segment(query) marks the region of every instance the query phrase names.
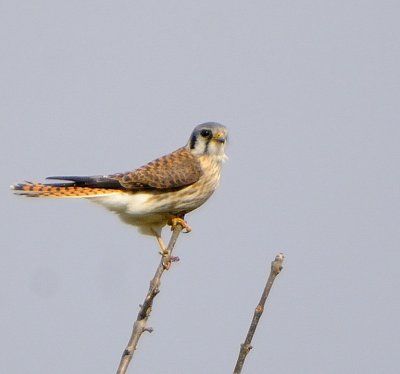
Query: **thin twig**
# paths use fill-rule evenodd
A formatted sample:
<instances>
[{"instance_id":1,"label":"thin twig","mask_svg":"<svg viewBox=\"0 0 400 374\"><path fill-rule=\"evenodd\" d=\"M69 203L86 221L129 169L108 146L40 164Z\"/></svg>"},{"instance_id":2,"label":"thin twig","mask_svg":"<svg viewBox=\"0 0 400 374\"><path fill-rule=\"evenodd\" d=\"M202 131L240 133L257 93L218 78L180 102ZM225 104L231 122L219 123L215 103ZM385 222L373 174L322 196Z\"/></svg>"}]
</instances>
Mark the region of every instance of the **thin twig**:
<instances>
[{"instance_id":1,"label":"thin twig","mask_svg":"<svg viewBox=\"0 0 400 374\"><path fill-rule=\"evenodd\" d=\"M284 261L284 256L281 252L280 254L276 255L275 260L271 264L271 270L263 292L259 302L255 309L252 321L249 329L244 343L242 344L233 374L240 374L242 370L244 362L248 353L252 349L251 342L257 327L259 321L262 314L264 310L265 303L275 279L282 269L283 259Z\"/></svg>"},{"instance_id":2,"label":"thin twig","mask_svg":"<svg viewBox=\"0 0 400 374\"><path fill-rule=\"evenodd\" d=\"M180 224L175 225L175 226L168 245L166 252L162 257L154 276L150 283L150 287L143 303L140 308L137 318L134 324L131 336L127 346L122 355L120 363L116 374L125 374L141 336L144 331L152 332L152 329L147 327L147 322L151 312L154 299L159 292L160 283L161 277L165 270L168 268L171 261L171 255L178 237L183 228Z\"/></svg>"}]
</instances>

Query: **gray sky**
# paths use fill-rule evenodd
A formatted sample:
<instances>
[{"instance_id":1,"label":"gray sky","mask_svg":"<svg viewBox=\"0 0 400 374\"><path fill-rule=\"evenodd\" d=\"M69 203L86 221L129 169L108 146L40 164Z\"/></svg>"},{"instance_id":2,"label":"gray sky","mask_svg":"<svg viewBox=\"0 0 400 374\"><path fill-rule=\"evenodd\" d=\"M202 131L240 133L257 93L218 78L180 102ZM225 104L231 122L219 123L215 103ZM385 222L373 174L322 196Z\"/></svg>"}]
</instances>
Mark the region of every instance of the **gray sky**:
<instances>
[{"instance_id":1,"label":"gray sky","mask_svg":"<svg viewBox=\"0 0 400 374\"><path fill-rule=\"evenodd\" d=\"M399 126L400 6L398 1L256 1L252 2L224 1L2 1L0 5L1 57L0 62L2 191L1 198L0 331L0 373L114 373L149 283L159 260L157 244L100 207L82 201L19 199L7 191L9 184L24 180L41 180L48 175L99 174L129 170L185 144L194 126L205 121L219 121L230 129L229 161L224 169L220 189L205 206L187 217L194 231L180 238L175 252L181 259L165 277L150 321L155 333L143 337L130 373L231 373L274 255L282 250L286 257L284 270L275 284L245 367L245 373L398 373L400 341L399 210Z\"/></svg>"}]
</instances>

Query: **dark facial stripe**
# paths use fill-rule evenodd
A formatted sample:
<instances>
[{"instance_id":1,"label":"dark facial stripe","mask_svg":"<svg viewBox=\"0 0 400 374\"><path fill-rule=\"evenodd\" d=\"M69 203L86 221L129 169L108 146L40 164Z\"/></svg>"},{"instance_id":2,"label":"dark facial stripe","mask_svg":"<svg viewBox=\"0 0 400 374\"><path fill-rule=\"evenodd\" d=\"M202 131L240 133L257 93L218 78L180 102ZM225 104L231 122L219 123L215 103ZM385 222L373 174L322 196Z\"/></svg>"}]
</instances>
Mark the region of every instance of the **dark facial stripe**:
<instances>
[{"instance_id":1,"label":"dark facial stripe","mask_svg":"<svg viewBox=\"0 0 400 374\"><path fill-rule=\"evenodd\" d=\"M205 145L204 153L207 154L208 152L209 142L210 144L211 138L208 138Z\"/></svg>"},{"instance_id":2,"label":"dark facial stripe","mask_svg":"<svg viewBox=\"0 0 400 374\"><path fill-rule=\"evenodd\" d=\"M191 138L190 145L190 149L194 149L195 147L195 143L196 145L197 138L196 134L193 134Z\"/></svg>"}]
</instances>

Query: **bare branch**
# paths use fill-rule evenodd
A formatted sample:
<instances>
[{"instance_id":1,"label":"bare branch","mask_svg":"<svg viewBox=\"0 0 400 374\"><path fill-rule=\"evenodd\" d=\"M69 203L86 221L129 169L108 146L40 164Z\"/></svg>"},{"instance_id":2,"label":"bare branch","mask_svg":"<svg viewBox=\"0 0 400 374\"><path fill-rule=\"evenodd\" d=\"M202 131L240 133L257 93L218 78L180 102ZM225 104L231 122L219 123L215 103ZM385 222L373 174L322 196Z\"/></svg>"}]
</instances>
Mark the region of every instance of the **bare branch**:
<instances>
[{"instance_id":1,"label":"bare branch","mask_svg":"<svg viewBox=\"0 0 400 374\"><path fill-rule=\"evenodd\" d=\"M271 270L263 292L259 302L255 309L252 321L246 337L245 342L241 344L241 348L239 354L233 374L240 374L242 370L244 362L248 353L252 350L251 342L257 327L258 323L263 312L266 301L275 279L282 269L283 259L284 261L284 256L281 252L280 254L276 255L275 260L271 264Z\"/></svg>"},{"instance_id":2,"label":"bare branch","mask_svg":"<svg viewBox=\"0 0 400 374\"><path fill-rule=\"evenodd\" d=\"M151 328L147 327L147 322L151 312L153 303L155 296L161 291L159 290L161 277L165 270L169 268L171 261L176 261L176 258L170 258L178 237L183 228L181 224L174 225L174 228L167 249L163 255L153 278L150 283L150 287L143 303L140 308L137 318L134 324L131 336L127 346L122 355L120 363L116 374L125 374L141 336L144 331L152 332Z\"/></svg>"}]
</instances>

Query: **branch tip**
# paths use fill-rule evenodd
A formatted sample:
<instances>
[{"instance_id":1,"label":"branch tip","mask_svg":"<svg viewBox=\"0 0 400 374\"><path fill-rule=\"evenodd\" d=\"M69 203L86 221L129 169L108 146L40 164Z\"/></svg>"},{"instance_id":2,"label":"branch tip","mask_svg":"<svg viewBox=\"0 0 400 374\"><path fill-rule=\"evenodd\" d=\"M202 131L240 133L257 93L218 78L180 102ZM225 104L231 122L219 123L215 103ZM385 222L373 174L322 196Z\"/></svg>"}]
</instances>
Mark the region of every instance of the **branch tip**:
<instances>
[{"instance_id":1,"label":"branch tip","mask_svg":"<svg viewBox=\"0 0 400 374\"><path fill-rule=\"evenodd\" d=\"M170 258L170 262L179 262L180 260L181 259L177 256L171 256Z\"/></svg>"},{"instance_id":2,"label":"branch tip","mask_svg":"<svg viewBox=\"0 0 400 374\"><path fill-rule=\"evenodd\" d=\"M285 256L282 254L284 253L279 253L272 262L271 265L271 271L274 275L278 275L283 268L283 263Z\"/></svg>"}]
</instances>

